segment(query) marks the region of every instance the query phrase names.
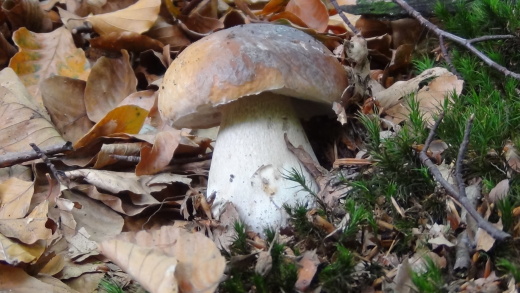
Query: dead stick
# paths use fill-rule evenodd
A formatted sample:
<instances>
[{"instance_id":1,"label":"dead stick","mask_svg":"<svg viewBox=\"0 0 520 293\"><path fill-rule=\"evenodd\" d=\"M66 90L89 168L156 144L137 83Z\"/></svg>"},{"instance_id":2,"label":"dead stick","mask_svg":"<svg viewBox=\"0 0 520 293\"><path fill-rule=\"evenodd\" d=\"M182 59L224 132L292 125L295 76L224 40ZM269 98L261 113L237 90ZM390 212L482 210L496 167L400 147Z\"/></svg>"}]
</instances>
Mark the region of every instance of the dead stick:
<instances>
[{"instance_id":1,"label":"dead stick","mask_svg":"<svg viewBox=\"0 0 520 293\"><path fill-rule=\"evenodd\" d=\"M441 29L423 17L423 16L407 3L403 0L393 0L398 4L411 15L418 20L421 24L429 29L433 32L440 37L443 37L452 41L464 47L482 60L486 64L491 67L499 71L505 75L520 80L520 74L513 72L509 70L503 66L493 61L487 56L479 50L475 48L472 44L473 43L485 40L496 39L512 38L515 36L505 35L501 35L496 37L490 36L486 36L468 40L468 39L463 38L445 31Z\"/></svg>"},{"instance_id":2,"label":"dead stick","mask_svg":"<svg viewBox=\"0 0 520 293\"><path fill-rule=\"evenodd\" d=\"M491 236L496 239L501 241L511 237L508 233L498 229L480 215L473 206L470 201L465 195L465 191L461 194L446 180L445 180L437 167L430 159L426 153L426 151L431 143L438 127L445 114L443 112L432 128L426 141L423 150L418 154L423 164L427 166L429 170L436 180L442 185L449 195L461 203L461 204L474 219L479 227L487 232ZM471 125L468 121L465 132L463 142L461 146L463 154L469 141L469 136ZM459 172L461 170L456 170L456 176L462 178ZM457 159L457 164L460 164L459 160L461 151L459 149L459 156Z\"/></svg>"},{"instance_id":3,"label":"dead stick","mask_svg":"<svg viewBox=\"0 0 520 293\"><path fill-rule=\"evenodd\" d=\"M26 162L40 158L38 154L34 151L25 151L27 152L22 152L8 153L0 156L0 168L12 166L21 163ZM50 156L60 153L73 150L71 142L68 142L64 145L55 145L46 147L41 149L41 150L45 155Z\"/></svg>"}]
</instances>

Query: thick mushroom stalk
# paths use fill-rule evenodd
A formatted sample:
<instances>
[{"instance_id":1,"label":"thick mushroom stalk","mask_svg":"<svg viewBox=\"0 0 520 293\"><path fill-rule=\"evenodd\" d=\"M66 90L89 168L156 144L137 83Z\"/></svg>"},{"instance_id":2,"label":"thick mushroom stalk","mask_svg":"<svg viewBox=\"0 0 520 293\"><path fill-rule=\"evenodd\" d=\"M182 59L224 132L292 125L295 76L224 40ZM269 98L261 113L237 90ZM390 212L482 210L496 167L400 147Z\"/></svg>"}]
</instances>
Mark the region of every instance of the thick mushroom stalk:
<instances>
[{"instance_id":1,"label":"thick mushroom stalk","mask_svg":"<svg viewBox=\"0 0 520 293\"><path fill-rule=\"evenodd\" d=\"M300 145L314 157L312 150L298 118L293 108L291 98L267 92L261 95L248 97L224 106L222 112L222 120L213 157L208 184L208 194L215 194L216 198L213 207L214 214L219 215L225 203L230 202L236 206L241 218L247 221L249 228L256 232L262 232L267 227L277 228L286 224L287 216L283 207L284 203L293 206L297 203L308 203L312 204L313 200L307 192L302 192L297 183L284 179L283 175L294 168L305 175L308 184L313 184L314 181L293 153L289 151L284 140L284 134L287 133L289 140L295 145Z\"/></svg>"}]
</instances>

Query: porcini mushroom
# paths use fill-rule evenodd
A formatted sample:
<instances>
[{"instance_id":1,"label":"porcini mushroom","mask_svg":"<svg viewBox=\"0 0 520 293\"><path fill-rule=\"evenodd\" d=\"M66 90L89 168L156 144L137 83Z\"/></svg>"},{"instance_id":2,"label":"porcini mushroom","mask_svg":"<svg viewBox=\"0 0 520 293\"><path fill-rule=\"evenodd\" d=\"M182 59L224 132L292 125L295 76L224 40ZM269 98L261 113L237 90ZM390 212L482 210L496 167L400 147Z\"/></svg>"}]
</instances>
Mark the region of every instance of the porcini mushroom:
<instances>
[{"instance_id":1,"label":"porcini mushroom","mask_svg":"<svg viewBox=\"0 0 520 293\"><path fill-rule=\"evenodd\" d=\"M284 140L284 133L295 146L301 145L310 155L315 156L293 107L294 98L328 104L339 99L347 84L347 77L341 65L324 45L305 33L290 27L271 24L248 24L216 32L190 45L173 61L165 74L159 96L159 112L176 128L185 127L195 129L212 127L220 124L209 175L207 194L216 196L213 206L213 213L218 217L225 203L230 202L235 205L241 218L253 231L262 233L265 227L278 227L286 224L287 217L282 206L286 204L293 206L298 202L303 203L315 201L307 193L295 188L296 184L283 178L283 173L294 169L302 171L308 182L315 182L295 156L288 149Z\"/></svg>"}]
</instances>

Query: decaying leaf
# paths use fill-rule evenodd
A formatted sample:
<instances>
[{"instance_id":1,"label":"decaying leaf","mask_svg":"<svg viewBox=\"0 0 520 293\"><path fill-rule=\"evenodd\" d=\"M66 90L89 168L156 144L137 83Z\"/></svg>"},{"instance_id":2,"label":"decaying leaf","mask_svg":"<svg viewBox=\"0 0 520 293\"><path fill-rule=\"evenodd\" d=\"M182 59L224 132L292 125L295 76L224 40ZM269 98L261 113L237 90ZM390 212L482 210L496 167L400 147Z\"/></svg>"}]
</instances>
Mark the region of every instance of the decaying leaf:
<instances>
[{"instance_id":1,"label":"decaying leaf","mask_svg":"<svg viewBox=\"0 0 520 293\"><path fill-rule=\"evenodd\" d=\"M112 135L120 133L135 134L139 132L149 112L137 106L129 105L125 105L116 108L107 113L99 122L94 125L92 129L74 144L75 149L83 147L100 137Z\"/></svg>"},{"instance_id":2,"label":"decaying leaf","mask_svg":"<svg viewBox=\"0 0 520 293\"><path fill-rule=\"evenodd\" d=\"M101 35L106 35L112 32L117 32L121 33L126 32L132 32L140 34L150 29L157 19L161 3L161 0L140 0L136 3L123 9L109 13L94 15L87 17L86 20L90 22L97 33Z\"/></svg>"},{"instance_id":3,"label":"decaying leaf","mask_svg":"<svg viewBox=\"0 0 520 293\"><path fill-rule=\"evenodd\" d=\"M164 46L161 42L145 35L132 32L113 32L90 40L90 45L94 48L98 48L112 51L119 52L124 49L133 52L142 52L151 49L160 52Z\"/></svg>"},{"instance_id":4,"label":"decaying leaf","mask_svg":"<svg viewBox=\"0 0 520 293\"><path fill-rule=\"evenodd\" d=\"M298 279L295 285L296 289L304 293L309 287L317 271L320 262L316 253L316 250L312 250L310 251L306 251L298 263L299 264L298 275Z\"/></svg>"},{"instance_id":5,"label":"decaying leaf","mask_svg":"<svg viewBox=\"0 0 520 293\"><path fill-rule=\"evenodd\" d=\"M84 51L75 47L71 34L66 28L61 27L49 33L34 33L22 27L13 34L13 40L19 48L19 52L15 54L8 65L14 70L37 101L41 104L41 96L39 87L42 81L51 76L56 75L86 80L90 70Z\"/></svg>"},{"instance_id":6,"label":"decaying leaf","mask_svg":"<svg viewBox=\"0 0 520 293\"><path fill-rule=\"evenodd\" d=\"M4 236L17 239L26 244L32 244L39 240L49 240L52 234L51 230L45 227L47 221L48 201L44 201L35 207L27 217L19 219L0 219L0 233Z\"/></svg>"},{"instance_id":7,"label":"decaying leaf","mask_svg":"<svg viewBox=\"0 0 520 293\"><path fill-rule=\"evenodd\" d=\"M119 104L124 99L129 95L135 92L137 83L132 67L129 61L129 53L123 50L121 58L113 58L101 57L92 68L91 74L89 75L85 89L85 96L84 98L87 115L91 121L98 122Z\"/></svg>"},{"instance_id":8,"label":"decaying leaf","mask_svg":"<svg viewBox=\"0 0 520 293\"><path fill-rule=\"evenodd\" d=\"M13 70L9 68L5 68L0 73L0 112L3 113L0 117L0 154L4 154L10 152L15 152L33 150L28 144L35 143L39 147L65 143L48 119L48 115L41 104L36 102L28 92Z\"/></svg>"},{"instance_id":9,"label":"decaying leaf","mask_svg":"<svg viewBox=\"0 0 520 293\"><path fill-rule=\"evenodd\" d=\"M59 76L53 76L41 82L41 89L43 102L51 117L52 121L64 139L71 141L75 141L82 137L94 124L87 116L84 99L84 93L86 82L82 80Z\"/></svg>"},{"instance_id":10,"label":"decaying leaf","mask_svg":"<svg viewBox=\"0 0 520 293\"><path fill-rule=\"evenodd\" d=\"M325 5L322 1L318 0L290 0L287 4L285 10L294 14L300 19L310 28L314 29L319 32L325 32L326 28L327 28L329 15L327 9Z\"/></svg>"},{"instance_id":11,"label":"decaying leaf","mask_svg":"<svg viewBox=\"0 0 520 293\"><path fill-rule=\"evenodd\" d=\"M459 95L462 90L463 81L458 79L457 77L443 68L433 68L424 72L418 76L405 82L397 82L387 89L380 92L375 95L376 100L386 109L386 113L393 118L393 123L398 124L408 118L410 111L407 104L403 99L407 96L413 94L418 90L416 98L419 103L419 108L423 116L423 120L427 122L429 125L433 125L433 117L442 107L443 102L446 98L450 99L452 94ZM419 90L419 83L429 78L435 78L427 85Z\"/></svg>"},{"instance_id":12,"label":"decaying leaf","mask_svg":"<svg viewBox=\"0 0 520 293\"><path fill-rule=\"evenodd\" d=\"M153 146L144 146L141 150L141 159L136 168L136 175L149 175L154 174L164 169L170 162L176 149L180 142L181 136L181 131L170 128L156 134L155 140Z\"/></svg>"},{"instance_id":13,"label":"decaying leaf","mask_svg":"<svg viewBox=\"0 0 520 293\"><path fill-rule=\"evenodd\" d=\"M7 292L18 292L22 293L39 292L71 293L77 293L79 292L72 289L63 283L56 279L55 280L52 285L29 275L21 268L0 264L0 290Z\"/></svg>"},{"instance_id":14,"label":"decaying leaf","mask_svg":"<svg viewBox=\"0 0 520 293\"><path fill-rule=\"evenodd\" d=\"M507 195L509 191L509 179L505 179L501 181L490 191L489 195L489 199L491 203L496 203L505 198Z\"/></svg>"},{"instance_id":15,"label":"decaying leaf","mask_svg":"<svg viewBox=\"0 0 520 293\"><path fill-rule=\"evenodd\" d=\"M39 242L29 245L23 244L12 240L0 234L0 261L4 261L12 265L17 265L21 263L31 263L38 259L42 255L45 250L45 246L44 243ZM0 273L0 278L2 275Z\"/></svg>"},{"instance_id":16,"label":"decaying leaf","mask_svg":"<svg viewBox=\"0 0 520 293\"><path fill-rule=\"evenodd\" d=\"M0 184L0 219L19 219L25 217L25 216L29 210L29 206L34 192L34 186L33 182L21 180L15 177L11 177Z\"/></svg>"},{"instance_id":17,"label":"decaying leaf","mask_svg":"<svg viewBox=\"0 0 520 293\"><path fill-rule=\"evenodd\" d=\"M2 1L2 12L9 22L13 30L23 27L27 28L29 30L37 32L49 32L52 28L52 23L50 18L44 12L40 6L39 1L25 0L8 0L6 1Z\"/></svg>"},{"instance_id":18,"label":"decaying leaf","mask_svg":"<svg viewBox=\"0 0 520 293\"><path fill-rule=\"evenodd\" d=\"M149 280L155 276L154 284L166 284L169 290L174 290L170 287L174 283L173 274L181 292L190 293L196 293L214 292L224 271L225 261L220 252L212 241L201 233L190 233L181 228L176 228L172 226L163 226L160 230L142 231L135 233L123 233L115 239L102 242L100 248L103 254L115 261L119 261L122 268L135 273L134 278ZM155 273L159 258L171 265L160 267L160 273ZM140 252L133 258L128 256L131 250ZM160 286L151 288L157 292L174 292L176 291L159 291ZM173 265L177 259L177 266Z\"/></svg>"}]
</instances>

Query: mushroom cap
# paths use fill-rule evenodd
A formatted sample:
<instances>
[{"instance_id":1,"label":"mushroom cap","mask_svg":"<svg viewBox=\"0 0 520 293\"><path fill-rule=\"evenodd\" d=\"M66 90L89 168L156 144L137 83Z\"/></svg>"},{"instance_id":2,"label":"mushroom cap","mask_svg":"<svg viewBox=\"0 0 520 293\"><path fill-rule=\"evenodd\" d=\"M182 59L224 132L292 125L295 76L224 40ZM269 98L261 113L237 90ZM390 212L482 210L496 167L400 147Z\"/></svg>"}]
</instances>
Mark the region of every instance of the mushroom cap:
<instances>
[{"instance_id":1,"label":"mushroom cap","mask_svg":"<svg viewBox=\"0 0 520 293\"><path fill-rule=\"evenodd\" d=\"M348 84L346 73L342 66L328 49L321 43L302 31L286 26L270 24L247 24L216 32L188 46L172 63L165 74L159 94L159 110L163 118L177 128L206 128L216 126L220 123L220 111L218 106L235 101L244 97L268 91L287 96L329 104L339 99Z\"/></svg>"}]
</instances>

